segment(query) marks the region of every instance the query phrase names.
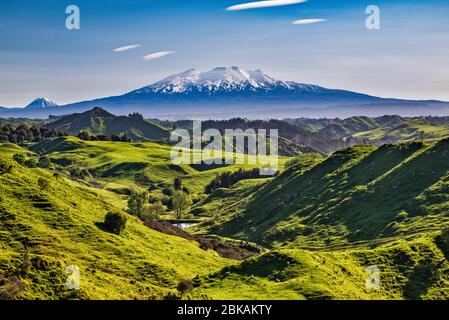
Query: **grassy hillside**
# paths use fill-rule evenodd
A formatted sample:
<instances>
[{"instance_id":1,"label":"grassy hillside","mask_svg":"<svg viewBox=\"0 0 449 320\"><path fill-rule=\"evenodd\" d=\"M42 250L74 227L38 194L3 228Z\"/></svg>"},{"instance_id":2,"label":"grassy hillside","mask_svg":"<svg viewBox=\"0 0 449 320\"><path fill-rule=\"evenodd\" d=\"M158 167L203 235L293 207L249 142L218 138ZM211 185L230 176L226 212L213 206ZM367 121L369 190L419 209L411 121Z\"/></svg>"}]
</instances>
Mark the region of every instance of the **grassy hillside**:
<instances>
[{"instance_id":1,"label":"grassy hillside","mask_svg":"<svg viewBox=\"0 0 449 320\"><path fill-rule=\"evenodd\" d=\"M208 166L202 167L186 165L175 165L171 163L170 153L172 148L166 145L150 142L129 143L113 142L86 142L73 137L66 137L50 140L31 146L31 151L45 153L53 163L60 166L66 170L81 168L87 169L91 175L90 182L104 189L121 194L137 188L145 188L152 184L165 183L170 185L177 176L184 179L189 189L194 193L202 193L205 186L213 180L218 173L228 171L234 171L240 168L251 169L258 166L246 163L241 165ZM280 157L279 163L281 169L288 158Z\"/></svg>"},{"instance_id":2,"label":"grassy hillside","mask_svg":"<svg viewBox=\"0 0 449 320\"><path fill-rule=\"evenodd\" d=\"M371 130L356 133L353 137L367 139L371 141L390 142L409 141L419 139L432 139L445 137L449 137L449 127L446 125L432 124L422 119L411 119L399 124L391 125L390 124Z\"/></svg>"},{"instance_id":3,"label":"grassy hillside","mask_svg":"<svg viewBox=\"0 0 449 320\"><path fill-rule=\"evenodd\" d=\"M41 126L45 126L48 122L49 120L28 119L25 118L0 118L0 127L4 125L10 125L14 127L17 127L23 124L30 126L36 125Z\"/></svg>"},{"instance_id":4,"label":"grassy hillside","mask_svg":"<svg viewBox=\"0 0 449 320\"><path fill-rule=\"evenodd\" d=\"M404 299L441 299L445 300L449 298L449 264L445 258L444 253L435 243L434 238L429 237L409 242L401 241L381 248L340 251L308 251L293 249L286 249L271 251L262 256L250 259L239 265L226 267L219 272L198 279L196 293L207 295L215 299L310 299L314 300L331 299L345 300L350 299L372 300L385 299L399 300ZM376 266L380 272L379 288L367 287L368 266Z\"/></svg>"},{"instance_id":5,"label":"grassy hillside","mask_svg":"<svg viewBox=\"0 0 449 320\"><path fill-rule=\"evenodd\" d=\"M314 133L320 136L323 142L330 138L350 138L352 145L366 143L379 146L386 143L397 143L415 140L424 140L445 138L449 136L449 122L447 117L424 117L406 118L398 116L387 115L375 118L360 116L352 117L345 119L286 119L287 122Z\"/></svg>"},{"instance_id":6,"label":"grassy hillside","mask_svg":"<svg viewBox=\"0 0 449 320\"><path fill-rule=\"evenodd\" d=\"M167 292L176 291L176 285L181 278L192 278L199 274L205 274L217 270L231 262L220 257L214 252L200 249L197 243L153 231L134 218L130 216L125 233L120 236L104 231L100 224L108 211L117 209L103 201L95 189L85 187L62 177L56 178L48 171L40 169L30 169L20 166L2 153L0 159L0 287L9 283L4 280L19 277L21 284L15 287L24 287L16 293L16 298L35 299L60 299L71 298L106 299L161 299ZM71 265L79 266L81 274L81 288L77 291L70 291L65 288L66 268Z\"/></svg>"},{"instance_id":7,"label":"grassy hillside","mask_svg":"<svg viewBox=\"0 0 449 320\"><path fill-rule=\"evenodd\" d=\"M448 188L449 184L449 140L443 140L433 144L415 143L396 145L388 145L378 148L367 146L359 146L340 151L322 162L301 164L290 169L253 192L248 192L237 202L217 206L215 217L198 227L203 231L244 239L272 246L287 246L297 248L318 248L343 247L347 245L374 241L380 243L385 240L429 232L449 226L448 208L449 204Z\"/></svg>"},{"instance_id":8,"label":"grassy hillside","mask_svg":"<svg viewBox=\"0 0 449 320\"><path fill-rule=\"evenodd\" d=\"M128 116L116 116L100 108L95 108L87 112L65 116L52 123L46 124L49 129L62 129L69 134L76 135L82 132L87 132L94 135L113 135L120 136L125 135L133 141L161 140L170 138L168 130L159 125L144 120L142 116L137 114Z\"/></svg>"},{"instance_id":9,"label":"grassy hillside","mask_svg":"<svg viewBox=\"0 0 449 320\"><path fill-rule=\"evenodd\" d=\"M279 176L269 179L242 180L231 187L218 189L190 209L196 215L210 218L188 230L234 241L239 239L265 246L264 253L239 263L220 257L216 252L202 250L196 242L154 231L130 215L126 231L120 236L105 231L101 224L107 212L125 208L128 191L153 185L170 185L177 176L193 193L202 193L205 187L218 173L256 167L252 165L229 166L173 165L170 160L170 147L152 142L127 143L121 142L86 142L73 137L61 137L30 145L30 150L13 144L0 144L0 294L6 286L18 287L15 298L36 299L161 299L170 292L175 292L180 278L192 279L195 287L189 298L236 299L449 299L449 240L440 236L441 230L449 228L449 140L414 142L378 147L361 145L342 150L325 159L317 155L303 155L293 161L281 157L280 165L287 167ZM11 159L13 154L48 155L54 171L23 167ZM81 288L78 292L65 289L66 269L71 264L81 269ZM374 291L366 287L368 266L376 266L381 272L381 287ZM87 173L81 176L73 175L80 170ZM54 175L55 170L64 174Z\"/></svg>"}]
</instances>

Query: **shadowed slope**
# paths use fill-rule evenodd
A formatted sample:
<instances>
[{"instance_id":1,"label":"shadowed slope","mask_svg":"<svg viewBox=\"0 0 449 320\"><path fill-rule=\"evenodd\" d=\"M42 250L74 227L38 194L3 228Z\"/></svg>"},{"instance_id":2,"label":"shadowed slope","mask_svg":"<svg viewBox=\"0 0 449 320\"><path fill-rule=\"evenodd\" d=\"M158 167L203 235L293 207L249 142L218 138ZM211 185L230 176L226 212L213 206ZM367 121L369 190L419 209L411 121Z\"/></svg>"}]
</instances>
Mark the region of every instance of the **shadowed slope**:
<instances>
[{"instance_id":1,"label":"shadowed slope","mask_svg":"<svg viewBox=\"0 0 449 320\"><path fill-rule=\"evenodd\" d=\"M439 229L449 224L447 213L449 198L447 194L449 162L449 140L443 140L433 145L425 145L421 143L411 143L394 146L388 145L378 148L363 146L355 147L340 151L321 163L308 168L294 168L287 171L233 206L224 204L214 218L204 223L201 227L209 231L228 236L235 236L271 246L290 243L293 247L324 247L340 245L360 241L380 240L403 234L411 234Z\"/></svg>"}]
</instances>

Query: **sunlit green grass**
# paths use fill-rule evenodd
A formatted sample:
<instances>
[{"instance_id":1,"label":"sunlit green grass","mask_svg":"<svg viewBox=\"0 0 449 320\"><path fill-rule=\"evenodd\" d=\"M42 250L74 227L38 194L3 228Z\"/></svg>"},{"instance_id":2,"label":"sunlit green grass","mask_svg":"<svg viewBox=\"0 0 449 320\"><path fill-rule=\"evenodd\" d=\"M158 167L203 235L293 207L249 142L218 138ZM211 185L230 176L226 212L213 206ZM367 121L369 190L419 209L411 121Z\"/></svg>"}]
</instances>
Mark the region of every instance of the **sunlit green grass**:
<instances>
[{"instance_id":1,"label":"sunlit green grass","mask_svg":"<svg viewBox=\"0 0 449 320\"><path fill-rule=\"evenodd\" d=\"M221 172L236 170L240 168L249 169L260 167L260 165L248 160L248 156L244 156L244 164L234 164L201 171L196 170L188 164L176 165L172 163L171 154L172 147L152 142L131 143L109 142L87 142L71 137L49 140L32 147L34 151L45 151L52 160L56 162L65 160L74 163L70 166L78 166L88 168L92 173L96 181L103 185L104 189L131 188L147 187L140 181L158 183L171 183L177 176L186 179L188 187L193 193L200 193L204 191L204 187ZM288 158L279 156L279 169L282 169ZM127 164L126 170L113 170ZM223 153L223 157L228 155L233 158L234 154ZM207 155L206 159L214 159L213 155ZM202 151L192 151L197 154Z\"/></svg>"},{"instance_id":2,"label":"sunlit green grass","mask_svg":"<svg viewBox=\"0 0 449 320\"><path fill-rule=\"evenodd\" d=\"M103 201L95 190L65 179L53 177L51 172L40 169L29 169L14 163L9 157L1 154L0 163L13 166L11 173L0 174L0 248L0 273L7 277L18 274L27 286L20 298L33 299L85 298L94 299L161 299L169 291L175 292L178 281L183 278L192 278L199 274L212 272L232 262L220 257L215 252L201 250L197 243L160 233L147 228L135 218L130 216L125 233L121 236L104 231L99 224L109 210L118 210L111 205ZM74 292L67 290L64 285L66 277L65 268L71 265L79 266L81 273L81 290ZM33 265L25 275L20 273L26 248L30 251ZM39 178L49 181L49 187L43 190L38 183Z\"/></svg>"}]
</instances>

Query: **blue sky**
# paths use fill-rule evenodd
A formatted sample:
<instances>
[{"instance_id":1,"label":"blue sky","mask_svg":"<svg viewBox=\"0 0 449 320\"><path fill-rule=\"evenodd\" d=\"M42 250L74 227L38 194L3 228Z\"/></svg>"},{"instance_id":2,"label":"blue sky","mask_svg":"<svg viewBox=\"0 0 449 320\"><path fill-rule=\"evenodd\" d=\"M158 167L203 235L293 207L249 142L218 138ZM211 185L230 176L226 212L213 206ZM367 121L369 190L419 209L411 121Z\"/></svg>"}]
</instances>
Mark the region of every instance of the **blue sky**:
<instances>
[{"instance_id":1,"label":"blue sky","mask_svg":"<svg viewBox=\"0 0 449 320\"><path fill-rule=\"evenodd\" d=\"M250 1L240 0L70 0L1 0L0 5L0 106L23 106L37 97L44 96L60 104L124 93L152 83L171 74L192 68L207 70L217 66L237 65L245 69L261 69L276 78L316 84L333 88L342 88L387 97L449 100L449 1L374 0L368 1L338 1L310 0L306 3L277 7L239 11L226 11L226 7ZM365 29L365 8L372 3L381 8L381 30L375 31ZM72 4L78 5L81 11L81 30L70 31L65 28L66 7ZM145 61L142 56L161 51L177 52L156 60ZM292 25L297 19L326 19L329 21L308 25ZM142 44L137 48L122 52L113 52L115 48L133 44Z\"/></svg>"}]
</instances>

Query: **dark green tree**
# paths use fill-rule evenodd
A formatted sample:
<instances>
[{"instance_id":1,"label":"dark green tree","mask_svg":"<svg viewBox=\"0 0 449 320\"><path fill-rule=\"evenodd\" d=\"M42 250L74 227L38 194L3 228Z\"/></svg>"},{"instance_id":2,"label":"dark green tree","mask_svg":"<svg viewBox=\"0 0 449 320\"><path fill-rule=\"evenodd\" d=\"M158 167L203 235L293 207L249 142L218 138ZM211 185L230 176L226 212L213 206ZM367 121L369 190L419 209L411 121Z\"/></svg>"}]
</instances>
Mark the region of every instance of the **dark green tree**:
<instances>
[{"instance_id":1,"label":"dark green tree","mask_svg":"<svg viewBox=\"0 0 449 320\"><path fill-rule=\"evenodd\" d=\"M128 200L128 209L129 213L138 217L142 217L144 214L146 204L147 205L149 198L149 194L146 190L142 192L136 192L132 194L131 195Z\"/></svg>"},{"instance_id":2,"label":"dark green tree","mask_svg":"<svg viewBox=\"0 0 449 320\"><path fill-rule=\"evenodd\" d=\"M114 233L118 235L122 234L126 227L127 219L126 215L122 213L118 212L108 212L105 217L104 224L109 231Z\"/></svg>"},{"instance_id":3,"label":"dark green tree","mask_svg":"<svg viewBox=\"0 0 449 320\"><path fill-rule=\"evenodd\" d=\"M183 215L185 210L186 210L190 207L192 203L191 199L187 194L182 191L176 191L173 196L172 198L172 202L173 210L175 211L176 217L177 219L181 219Z\"/></svg>"},{"instance_id":4,"label":"dark green tree","mask_svg":"<svg viewBox=\"0 0 449 320\"><path fill-rule=\"evenodd\" d=\"M177 287L177 289L181 297L181 298L186 294L190 293L193 289L193 283L192 281L187 279L184 279L180 281Z\"/></svg>"},{"instance_id":5,"label":"dark green tree","mask_svg":"<svg viewBox=\"0 0 449 320\"><path fill-rule=\"evenodd\" d=\"M17 162L18 164L23 165L25 164L26 159L24 155L22 154L14 154L13 156L13 160Z\"/></svg>"}]
</instances>

